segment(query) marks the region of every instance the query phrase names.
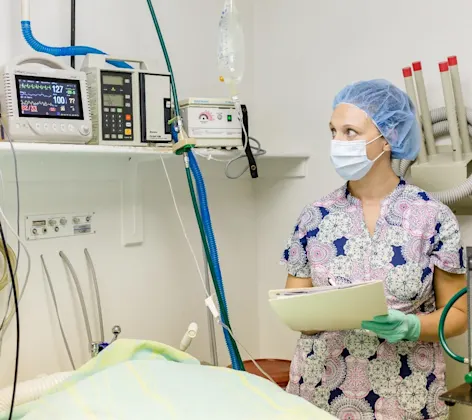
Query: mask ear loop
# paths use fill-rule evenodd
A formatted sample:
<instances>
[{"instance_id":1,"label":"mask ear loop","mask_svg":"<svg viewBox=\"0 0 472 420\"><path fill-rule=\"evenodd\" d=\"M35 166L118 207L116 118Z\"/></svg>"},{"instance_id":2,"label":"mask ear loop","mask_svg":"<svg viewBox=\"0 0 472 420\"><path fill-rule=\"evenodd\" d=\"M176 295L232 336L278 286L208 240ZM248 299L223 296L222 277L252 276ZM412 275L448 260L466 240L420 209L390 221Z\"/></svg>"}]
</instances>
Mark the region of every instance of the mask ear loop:
<instances>
[{"instance_id":1,"label":"mask ear loop","mask_svg":"<svg viewBox=\"0 0 472 420\"><path fill-rule=\"evenodd\" d=\"M370 141L365 144L368 145L374 142L384 136L381 134L379 136Z\"/></svg>"},{"instance_id":2,"label":"mask ear loop","mask_svg":"<svg viewBox=\"0 0 472 420\"><path fill-rule=\"evenodd\" d=\"M370 141L366 143L366 146L374 142L384 136L381 133L379 136ZM374 163L387 151L383 150L382 153L373 160L370 162Z\"/></svg>"}]
</instances>

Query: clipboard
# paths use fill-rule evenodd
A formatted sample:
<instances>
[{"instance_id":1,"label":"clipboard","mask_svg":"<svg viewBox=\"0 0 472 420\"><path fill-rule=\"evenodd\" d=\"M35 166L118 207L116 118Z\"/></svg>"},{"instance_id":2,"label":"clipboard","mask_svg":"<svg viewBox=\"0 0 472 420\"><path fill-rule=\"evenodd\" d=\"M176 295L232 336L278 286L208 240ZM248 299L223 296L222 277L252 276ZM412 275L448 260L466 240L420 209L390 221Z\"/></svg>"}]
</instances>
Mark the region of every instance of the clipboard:
<instances>
[{"instance_id":1,"label":"clipboard","mask_svg":"<svg viewBox=\"0 0 472 420\"><path fill-rule=\"evenodd\" d=\"M336 331L360 329L362 321L368 321L379 315L386 315L388 310L383 281L373 281L365 283L352 284L340 286L316 287L300 289L283 289L269 291L269 303L279 319L291 329L298 332L307 331Z\"/></svg>"}]
</instances>

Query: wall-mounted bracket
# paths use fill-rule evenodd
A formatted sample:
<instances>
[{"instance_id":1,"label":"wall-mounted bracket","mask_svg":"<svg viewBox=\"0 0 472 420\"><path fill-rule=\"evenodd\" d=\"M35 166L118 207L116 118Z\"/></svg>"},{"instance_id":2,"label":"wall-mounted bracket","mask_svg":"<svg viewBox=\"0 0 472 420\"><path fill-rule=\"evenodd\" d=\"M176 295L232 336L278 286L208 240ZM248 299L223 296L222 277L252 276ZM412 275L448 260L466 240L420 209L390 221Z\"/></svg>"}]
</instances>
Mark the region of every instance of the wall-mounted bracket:
<instances>
[{"instance_id":1,"label":"wall-mounted bracket","mask_svg":"<svg viewBox=\"0 0 472 420\"><path fill-rule=\"evenodd\" d=\"M125 167L123 173L123 177L121 183L121 220L122 242L123 246L131 246L143 243L144 239L144 231L143 226L144 224L142 183L140 182L139 171L139 167L142 162L141 160L130 158Z\"/></svg>"}]
</instances>

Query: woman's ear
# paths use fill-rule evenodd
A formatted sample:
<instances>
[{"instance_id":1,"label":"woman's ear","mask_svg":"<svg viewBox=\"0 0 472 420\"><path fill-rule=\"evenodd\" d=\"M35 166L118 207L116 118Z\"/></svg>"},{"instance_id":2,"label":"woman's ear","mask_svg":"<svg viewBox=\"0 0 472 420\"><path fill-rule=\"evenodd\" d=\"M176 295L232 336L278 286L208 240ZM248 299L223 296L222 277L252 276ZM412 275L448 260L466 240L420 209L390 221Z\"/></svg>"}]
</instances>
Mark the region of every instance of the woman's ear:
<instances>
[{"instance_id":1,"label":"woman's ear","mask_svg":"<svg viewBox=\"0 0 472 420\"><path fill-rule=\"evenodd\" d=\"M385 141L383 149L384 152L391 152L391 145L387 142Z\"/></svg>"}]
</instances>

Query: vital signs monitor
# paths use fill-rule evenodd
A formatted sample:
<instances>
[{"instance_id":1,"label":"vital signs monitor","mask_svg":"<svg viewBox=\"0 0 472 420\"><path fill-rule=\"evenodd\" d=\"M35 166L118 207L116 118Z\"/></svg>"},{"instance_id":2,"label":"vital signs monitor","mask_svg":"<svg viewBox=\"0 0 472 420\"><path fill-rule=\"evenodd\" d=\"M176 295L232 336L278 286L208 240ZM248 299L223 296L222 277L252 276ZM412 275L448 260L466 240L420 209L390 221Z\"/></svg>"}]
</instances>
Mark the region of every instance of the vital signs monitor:
<instances>
[{"instance_id":1,"label":"vital signs monitor","mask_svg":"<svg viewBox=\"0 0 472 420\"><path fill-rule=\"evenodd\" d=\"M0 110L2 123L12 141L23 142L42 142L80 144L86 144L92 137L92 124L89 107L87 82L85 73L76 70L64 64L57 59L45 54L35 54L35 55L16 58L1 69L0 92Z\"/></svg>"}]
</instances>

